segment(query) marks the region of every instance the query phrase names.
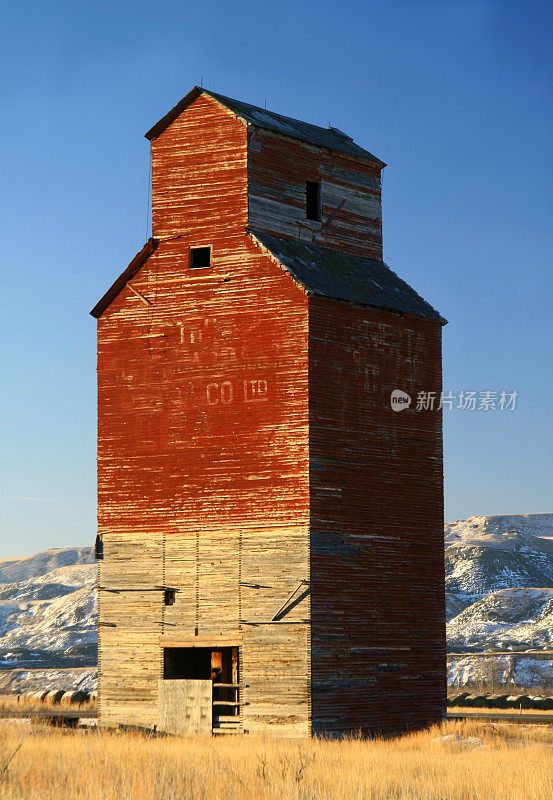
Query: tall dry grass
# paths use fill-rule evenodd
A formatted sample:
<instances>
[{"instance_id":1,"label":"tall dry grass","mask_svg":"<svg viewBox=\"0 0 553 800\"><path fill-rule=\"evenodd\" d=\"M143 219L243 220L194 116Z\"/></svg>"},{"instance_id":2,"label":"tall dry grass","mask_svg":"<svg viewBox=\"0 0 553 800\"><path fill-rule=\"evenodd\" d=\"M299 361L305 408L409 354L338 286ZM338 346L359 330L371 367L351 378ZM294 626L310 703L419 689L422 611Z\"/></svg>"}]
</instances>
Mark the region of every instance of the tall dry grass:
<instances>
[{"instance_id":1,"label":"tall dry grass","mask_svg":"<svg viewBox=\"0 0 553 800\"><path fill-rule=\"evenodd\" d=\"M553 795L553 733L546 727L511 725L488 725L471 721L445 724L428 731L393 740L289 741L254 739L246 736L209 739L153 738L133 733L68 731L6 722L0 726L0 797L4 800L211 800L237 798L251 800L429 800L549 800Z\"/></svg>"}]
</instances>

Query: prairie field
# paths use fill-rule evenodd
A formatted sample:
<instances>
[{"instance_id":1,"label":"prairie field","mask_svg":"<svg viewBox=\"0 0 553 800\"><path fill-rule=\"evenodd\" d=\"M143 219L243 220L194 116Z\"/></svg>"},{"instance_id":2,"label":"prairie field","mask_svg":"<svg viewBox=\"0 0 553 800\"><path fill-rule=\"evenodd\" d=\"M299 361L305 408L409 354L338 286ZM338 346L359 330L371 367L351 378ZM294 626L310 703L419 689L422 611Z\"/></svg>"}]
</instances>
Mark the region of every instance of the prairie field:
<instances>
[{"instance_id":1,"label":"prairie field","mask_svg":"<svg viewBox=\"0 0 553 800\"><path fill-rule=\"evenodd\" d=\"M57 729L11 721L0 724L0 797L4 800L215 800L234 798L250 800L461 800L511 800L549 800L553 795L553 733L548 726L469 722L448 722L425 731L394 739L363 739L290 741L235 737L185 739L176 737L152 737L138 733Z\"/></svg>"},{"instance_id":2,"label":"prairie field","mask_svg":"<svg viewBox=\"0 0 553 800\"><path fill-rule=\"evenodd\" d=\"M553 710L530 709L505 708L473 707L462 706L447 708L450 713L460 712L464 715L477 717L481 715L497 715L508 714L513 716L513 722L524 721L525 717L534 716L541 716L553 718Z\"/></svg>"}]
</instances>

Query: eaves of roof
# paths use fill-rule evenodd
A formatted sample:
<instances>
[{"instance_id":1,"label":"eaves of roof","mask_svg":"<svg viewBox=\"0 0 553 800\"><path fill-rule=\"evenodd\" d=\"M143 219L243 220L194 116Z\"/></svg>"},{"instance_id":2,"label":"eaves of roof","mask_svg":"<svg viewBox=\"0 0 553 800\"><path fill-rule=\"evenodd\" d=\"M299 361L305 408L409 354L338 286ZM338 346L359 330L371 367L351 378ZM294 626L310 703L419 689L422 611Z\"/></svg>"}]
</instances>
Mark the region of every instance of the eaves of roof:
<instances>
[{"instance_id":1,"label":"eaves of roof","mask_svg":"<svg viewBox=\"0 0 553 800\"><path fill-rule=\"evenodd\" d=\"M116 280L90 312L92 316L98 319L126 285L134 276L157 248L159 240L150 237L143 247L120 276Z\"/></svg>"}]
</instances>

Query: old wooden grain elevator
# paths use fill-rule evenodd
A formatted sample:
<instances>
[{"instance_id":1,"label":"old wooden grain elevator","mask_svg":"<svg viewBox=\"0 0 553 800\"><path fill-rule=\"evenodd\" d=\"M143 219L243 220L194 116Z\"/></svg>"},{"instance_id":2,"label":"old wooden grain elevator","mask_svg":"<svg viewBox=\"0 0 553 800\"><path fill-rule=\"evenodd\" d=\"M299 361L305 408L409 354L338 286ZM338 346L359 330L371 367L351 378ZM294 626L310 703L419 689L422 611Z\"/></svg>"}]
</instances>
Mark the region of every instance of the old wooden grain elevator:
<instances>
[{"instance_id":1,"label":"old wooden grain elevator","mask_svg":"<svg viewBox=\"0 0 553 800\"><path fill-rule=\"evenodd\" d=\"M236 732L299 736L364 731L396 732L441 719L445 696L445 644L441 412L416 408L417 393L441 391L441 316L382 262L380 161L337 128L320 128L196 87L146 134L152 145L152 237L91 312L98 321L98 501L100 722L108 727L124 724L191 733ZM412 404L400 412L391 409L391 393L396 389L411 395Z\"/></svg>"}]
</instances>

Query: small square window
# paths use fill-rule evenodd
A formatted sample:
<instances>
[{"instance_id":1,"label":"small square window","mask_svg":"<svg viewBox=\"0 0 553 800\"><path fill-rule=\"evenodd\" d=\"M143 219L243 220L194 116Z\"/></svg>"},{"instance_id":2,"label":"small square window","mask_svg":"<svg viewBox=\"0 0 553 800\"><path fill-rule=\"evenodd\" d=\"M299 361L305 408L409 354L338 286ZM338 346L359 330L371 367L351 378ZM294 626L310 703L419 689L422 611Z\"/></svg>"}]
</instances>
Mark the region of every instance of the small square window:
<instances>
[{"instance_id":1,"label":"small square window","mask_svg":"<svg viewBox=\"0 0 553 800\"><path fill-rule=\"evenodd\" d=\"M315 221L321 221L321 184L318 182L306 181L306 215L307 219Z\"/></svg>"},{"instance_id":2,"label":"small square window","mask_svg":"<svg viewBox=\"0 0 553 800\"><path fill-rule=\"evenodd\" d=\"M165 590L164 591L164 604L167 606L173 605L175 603L175 599L176 591L173 589L167 589Z\"/></svg>"},{"instance_id":3,"label":"small square window","mask_svg":"<svg viewBox=\"0 0 553 800\"><path fill-rule=\"evenodd\" d=\"M190 263L190 269L203 269L211 267L211 246L205 246L203 247L192 247L190 250L191 254Z\"/></svg>"}]
</instances>

